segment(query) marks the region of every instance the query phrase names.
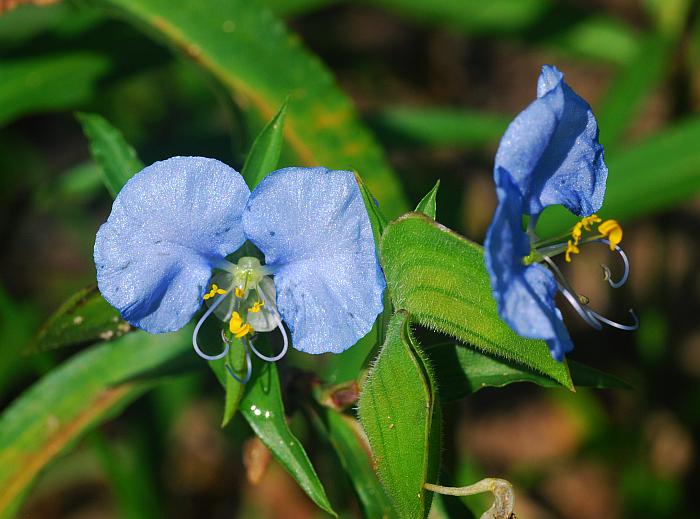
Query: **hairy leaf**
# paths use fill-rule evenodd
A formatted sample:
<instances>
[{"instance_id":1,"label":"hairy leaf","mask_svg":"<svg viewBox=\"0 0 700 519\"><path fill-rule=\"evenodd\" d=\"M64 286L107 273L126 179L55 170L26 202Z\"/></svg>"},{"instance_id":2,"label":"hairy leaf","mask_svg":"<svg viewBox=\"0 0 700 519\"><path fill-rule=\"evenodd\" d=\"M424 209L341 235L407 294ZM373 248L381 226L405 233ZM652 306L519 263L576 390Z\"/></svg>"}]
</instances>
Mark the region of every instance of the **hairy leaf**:
<instances>
[{"instance_id":1,"label":"hairy leaf","mask_svg":"<svg viewBox=\"0 0 700 519\"><path fill-rule=\"evenodd\" d=\"M409 317L406 312L397 312L389 324L386 341L362 388L359 404L359 415L370 444L380 478L388 495L392 498L399 517L407 519L417 519L426 517L430 509L431 493L423 490L424 483L436 481L438 471L440 436L440 407L430 368L411 336Z\"/></svg>"},{"instance_id":2,"label":"hairy leaf","mask_svg":"<svg viewBox=\"0 0 700 519\"><path fill-rule=\"evenodd\" d=\"M499 317L485 266L482 248L419 213L409 213L392 222L387 228L382 238L380 250L388 287L395 308L407 310L416 321L425 327L445 333L485 351L525 365L538 372L547 375L568 388L573 388L566 365L553 360L544 341L524 339L511 330Z\"/></svg>"}]
</instances>

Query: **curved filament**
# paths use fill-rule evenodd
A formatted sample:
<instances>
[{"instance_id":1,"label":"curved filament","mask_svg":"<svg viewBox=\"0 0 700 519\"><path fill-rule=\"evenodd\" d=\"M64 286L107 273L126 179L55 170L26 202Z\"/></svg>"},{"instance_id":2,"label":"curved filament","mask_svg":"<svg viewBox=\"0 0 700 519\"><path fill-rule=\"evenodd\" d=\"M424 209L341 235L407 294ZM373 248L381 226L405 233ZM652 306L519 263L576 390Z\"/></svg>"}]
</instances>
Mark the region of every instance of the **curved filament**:
<instances>
[{"instance_id":1,"label":"curved filament","mask_svg":"<svg viewBox=\"0 0 700 519\"><path fill-rule=\"evenodd\" d=\"M260 290L258 294L266 307L270 309L273 315L277 325L282 335L283 341L283 347L280 353L273 357L268 357L257 350L251 340L250 347L257 356L263 360L270 362L276 362L285 356L288 349L288 338L287 334L275 305L271 305L265 296L264 291Z\"/></svg>"},{"instance_id":2,"label":"curved filament","mask_svg":"<svg viewBox=\"0 0 700 519\"><path fill-rule=\"evenodd\" d=\"M281 359L285 356L288 349L288 337L278 313L274 311L274 317L276 321L277 325L282 335L283 339L283 347L280 353L273 357L269 357L259 352L255 347L251 341L250 345L251 349L257 356L263 360L270 362L275 362Z\"/></svg>"},{"instance_id":3,"label":"curved filament","mask_svg":"<svg viewBox=\"0 0 700 519\"><path fill-rule=\"evenodd\" d=\"M621 257L624 263L624 272L622 278L618 281L613 281L610 268L604 264L600 264L604 272L604 279L614 288L618 288L624 285L628 279L630 270L630 265L629 260L625 252L619 245L615 245L615 250ZM605 239L598 239L597 242L603 243L609 246L610 244L609 240Z\"/></svg>"},{"instance_id":4,"label":"curved filament","mask_svg":"<svg viewBox=\"0 0 700 519\"><path fill-rule=\"evenodd\" d=\"M590 308L584 307L580 302L578 298L565 287L558 283L560 292L564 295L569 303L584 321L596 330L601 330L602 326L595 317L591 315L592 311Z\"/></svg>"},{"instance_id":5,"label":"curved filament","mask_svg":"<svg viewBox=\"0 0 700 519\"><path fill-rule=\"evenodd\" d=\"M630 325L625 325L611 320L599 314L591 309L589 311L597 320L615 328L628 331L632 331L638 329L640 322L633 309L629 309L629 311L632 316L634 320L634 324Z\"/></svg>"},{"instance_id":6,"label":"curved filament","mask_svg":"<svg viewBox=\"0 0 700 519\"><path fill-rule=\"evenodd\" d=\"M246 362L246 374L244 378L238 377L230 366L228 362L225 365L225 367L231 377L235 380L241 384L246 384L250 380L252 373L252 360L248 348L247 341L243 340L242 342L244 350ZM222 338L227 345L229 344L227 339L223 330L222 331Z\"/></svg>"},{"instance_id":7,"label":"curved filament","mask_svg":"<svg viewBox=\"0 0 700 519\"><path fill-rule=\"evenodd\" d=\"M204 353L200 348L197 341L198 334L201 327L206 320L222 302L226 296L226 294L222 294L218 298L203 315L198 322L193 333L192 342L195 352L204 359L209 361L221 359L228 353L230 345L226 342L226 347L222 353L215 355L209 355Z\"/></svg>"}]
</instances>

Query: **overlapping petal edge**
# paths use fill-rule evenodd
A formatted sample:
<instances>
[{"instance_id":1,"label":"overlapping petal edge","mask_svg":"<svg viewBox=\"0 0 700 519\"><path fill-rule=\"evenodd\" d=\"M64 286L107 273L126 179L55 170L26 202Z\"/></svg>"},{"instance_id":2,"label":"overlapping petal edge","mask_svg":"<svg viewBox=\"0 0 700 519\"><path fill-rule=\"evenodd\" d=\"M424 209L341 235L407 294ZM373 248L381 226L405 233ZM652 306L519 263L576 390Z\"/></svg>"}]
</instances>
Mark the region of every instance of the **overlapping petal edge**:
<instances>
[{"instance_id":1,"label":"overlapping petal edge","mask_svg":"<svg viewBox=\"0 0 700 519\"><path fill-rule=\"evenodd\" d=\"M97 233L94 254L99 288L104 297L132 324L152 333L175 331L185 325L201 306L215 263L238 249L248 238L260 249L274 274L280 314L291 330L293 347L309 353L340 352L351 346L367 333L381 310L385 283L377 257L369 219L353 173L322 168L286 168L272 173L251 193L239 173L217 160L199 157L174 157L149 166L133 177L116 197L110 217Z\"/></svg>"},{"instance_id":2,"label":"overlapping petal edge","mask_svg":"<svg viewBox=\"0 0 700 519\"><path fill-rule=\"evenodd\" d=\"M522 216L529 215L533 224L544 208L559 203L578 216L587 216L599 210L603 201L607 176L602 147L598 141L598 126L589 105L564 82L562 73L554 67L545 65L537 82L537 99L518 115L509 126L500 142L495 161L494 174L498 197L498 205L485 242L485 257L500 315L514 331L525 337L546 340L553 358L561 361L573 345L554 300L557 285L553 273L539 265L524 265L522 259L530 253L530 238L522 228Z\"/></svg>"}]
</instances>

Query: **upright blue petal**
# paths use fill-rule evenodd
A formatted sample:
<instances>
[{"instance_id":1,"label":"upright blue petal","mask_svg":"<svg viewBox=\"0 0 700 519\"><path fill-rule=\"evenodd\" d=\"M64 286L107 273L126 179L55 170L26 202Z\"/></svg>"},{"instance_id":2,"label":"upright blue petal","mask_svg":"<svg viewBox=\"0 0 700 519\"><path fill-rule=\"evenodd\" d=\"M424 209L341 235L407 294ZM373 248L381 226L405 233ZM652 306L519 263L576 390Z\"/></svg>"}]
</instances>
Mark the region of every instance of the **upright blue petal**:
<instances>
[{"instance_id":1,"label":"upright blue petal","mask_svg":"<svg viewBox=\"0 0 700 519\"><path fill-rule=\"evenodd\" d=\"M485 261L491 280L494 297L497 303L499 315L519 335L530 338L543 339L547 342L553 357L558 360L563 360L564 354L573 348L569 335L563 323L561 314L555 304L557 285L552 273L547 269L538 264L527 266L522 263L522 259L530 253L529 238L522 228L522 211L524 202L517 188L508 177L504 177L498 190L499 203L485 241Z\"/></svg>"},{"instance_id":2,"label":"upright blue petal","mask_svg":"<svg viewBox=\"0 0 700 519\"><path fill-rule=\"evenodd\" d=\"M210 277L213 263L238 249L244 242L241 218L249 193L248 187L236 171L217 160L199 157L175 157L150 165L130 179L115 199L110 217L97 233L94 254L99 289L106 300L115 307L128 322L151 333L173 332L185 325L199 308Z\"/></svg>"},{"instance_id":3,"label":"upright blue petal","mask_svg":"<svg viewBox=\"0 0 700 519\"><path fill-rule=\"evenodd\" d=\"M603 202L607 173L602 146L598 141L598 126L589 105L564 82L562 73L553 66L544 66L538 81L537 99L515 118L506 131L500 143L495 162L495 171L501 175L508 175L517 186L524 200L524 213L537 216L546 206L560 203L578 216L587 216L599 210Z\"/></svg>"},{"instance_id":4,"label":"upright blue petal","mask_svg":"<svg viewBox=\"0 0 700 519\"><path fill-rule=\"evenodd\" d=\"M334 171L323 168L285 168L269 174L252 193L243 216L245 234L265 255L266 263L274 272L278 310L292 332L292 344L297 349L308 353L343 352L368 333L383 306L382 299L385 281L377 259L371 225L354 174L347 171Z\"/></svg>"}]
</instances>

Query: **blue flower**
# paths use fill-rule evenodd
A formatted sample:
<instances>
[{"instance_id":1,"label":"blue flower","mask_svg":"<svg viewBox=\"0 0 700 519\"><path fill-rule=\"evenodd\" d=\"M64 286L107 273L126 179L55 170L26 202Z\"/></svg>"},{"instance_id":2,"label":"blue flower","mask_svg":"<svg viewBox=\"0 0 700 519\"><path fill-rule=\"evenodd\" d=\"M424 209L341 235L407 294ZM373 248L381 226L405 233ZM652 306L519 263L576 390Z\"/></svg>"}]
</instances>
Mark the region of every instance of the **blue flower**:
<instances>
[{"instance_id":1,"label":"blue flower","mask_svg":"<svg viewBox=\"0 0 700 519\"><path fill-rule=\"evenodd\" d=\"M553 357L560 362L573 345L555 301L557 290L561 292L586 322L599 329L602 323L624 329L635 329L638 323L630 326L615 323L597 313L587 306L587 299L574 291L551 258L564 252L567 261L571 261L571 255L579 252L578 246L591 242L602 242L621 255L625 265L625 273L620 281L611 281L608 266L603 267L609 284L617 289L626 281L629 269L627 257L618 245L622 238L622 230L615 220L603 221L594 214L602 206L608 170L603 159L603 148L598 141L598 127L589 105L564 82L562 73L552 66L544 66L538 81L537 99L515 118L502 137L495 159L494 176L498 199L498 205L485 241L485 259L500 317L517 333L525 337L545 340ZM560 204L583 219L567 235L550 240L539 240L534 231L537 218L546 206ZM529 217L528 231L523 230L523 217Z\"/></svg>"},{"instance_id":2,"label":"blue flower","mask_svg":"<svg viewBox=\"0 0 700 519\"><path fill-rule=\"evenodd\" d=\"M287 342L282 320L289 326L294 348L308 353L343 352L369 332L381 308L385 281L377 259L370 221L353 172L315 168L285 168L269 174L251 194L239 172L216 160L198 157L174 157L145 168L133 177L118 194L107 222L98 230L94 252L99 291L130 323L151 333L171 332L186 325L206 300L211 305L196 327L194 346L204 358L221 358L202 354L195 338L204 319L214 312L229 324L229 330L235 337L249 339L255 333L279 328ZM265 255L265 266L254 257L241 257L235 265L225 258L239 249L248 239Z\"/></svg>"},{"instance_id":3,"label":"blue flower","mask_svg":"<svg viewBox=\"0 0 700 519\"><path fill-rule=\"evenodd\" d=\"M532 103L512 121L502 138L495 159L495 178L498 186L502 178L509 177L518 189L524 201L524 214L538 216L548 205L561 204L579 217L587 216L599 210L603 201L607 176L607 168L604 162L602 145L598 142L598 126L589 105L564 82L562 73L553 66L544 66L538 81L536 100Z\"/></svg>"}]
</instances>

